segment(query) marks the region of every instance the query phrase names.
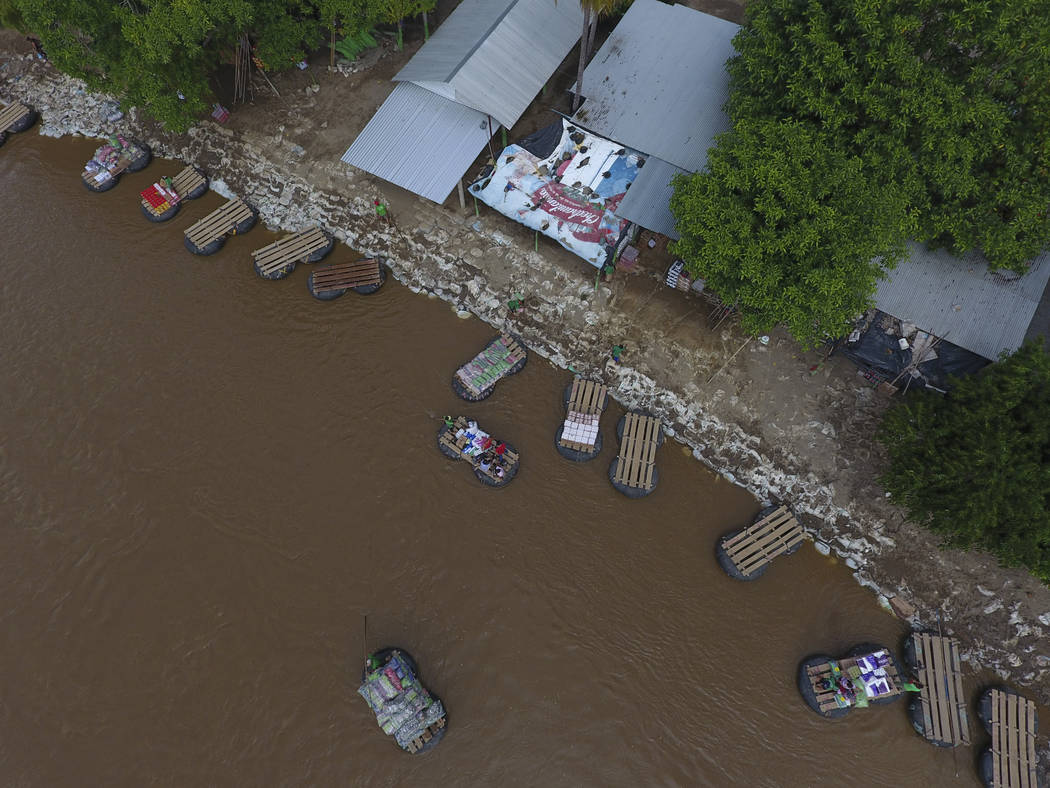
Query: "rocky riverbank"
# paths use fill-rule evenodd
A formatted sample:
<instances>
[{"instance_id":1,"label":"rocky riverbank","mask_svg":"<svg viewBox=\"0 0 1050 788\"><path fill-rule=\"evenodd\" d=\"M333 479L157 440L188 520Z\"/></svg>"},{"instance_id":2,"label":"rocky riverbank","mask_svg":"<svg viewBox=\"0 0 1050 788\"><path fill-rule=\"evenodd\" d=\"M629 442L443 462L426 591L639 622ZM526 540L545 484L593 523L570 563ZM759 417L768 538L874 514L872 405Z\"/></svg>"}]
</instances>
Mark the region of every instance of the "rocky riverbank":
<instances>
[{"instance_id":1,"label":"rocky riverbank","mask_svg":"<svg viewBox=\"0 0 1050 788\"><path fill-rule=\"evenodd\" d=\"M844 362L803 353L784 335L768 343L750 342L727 323L713 331L706 329L704 301L686 298L644 275L595 284L594 273L583 262L544 242L536 252L531 232L495 214L451 209L413 198L306 146L308 128L325 122L311 93L339 91L347 78L338 73L324 75L295 99L282 101L279 115L261 108L241 126L203 122L183 135L172 135L131 113L114 123L108 100L25 54L0 54L0 97L25 101L41 111L40 134L99 137L118 131L146 141L157 155L196 164L212 175L214 188L249 200L270 228L293 231L318 222L361 253L386 255L393 275L414 291L431 293L497 327L510 327L553 364L585 373L601 373L620 403L647 408L662 418L669 434L690 447L699 460L761 499L790 502L821 551L838 555L889 611L919 627L942 627L962 640L965 659L976 669L988 668L1050 704L1050 651L1043 636L1050 628L1050 591L1023 572L1003 569L985 555L938 550L936 538L907 522L873 481L882 461L872 437L885 402ZM373 198L393 204L394 223L375 216ZM607 356L613 343L627 343L625 364L612 365ZM516 294L526 294L527 310L510 316L505 303ZM353 96L345 96L346 112L353 111Z\"/></svg>"}]
</instances>

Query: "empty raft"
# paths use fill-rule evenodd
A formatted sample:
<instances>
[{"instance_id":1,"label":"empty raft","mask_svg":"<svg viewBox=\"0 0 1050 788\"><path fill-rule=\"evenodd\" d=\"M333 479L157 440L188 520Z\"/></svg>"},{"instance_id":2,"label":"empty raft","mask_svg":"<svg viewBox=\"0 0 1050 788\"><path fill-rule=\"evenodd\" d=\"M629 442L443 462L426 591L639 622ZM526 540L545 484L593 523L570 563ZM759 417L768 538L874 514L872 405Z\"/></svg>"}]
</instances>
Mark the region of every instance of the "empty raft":
<instances>
[{"instance_id":1,"label":"empty raft","mask_svg":"<svg viewBox=\"0 0 1050 788\"><path fill-rule=\"evenodd\" d=\"M787 506L771 506L762 510L751 525L723 536L716 544L716 556L720 565L729 576L742 581L755 580L764 573L773 559L781 555L790 555L801 547L804 537L804 530Z\"/></svg>"},{"instance_id":2,"label":"empty raft","mask_svg":"<svg viewBox=\"0 0 1050 788\"><path fill-rule=\"evenodd\" d=\"M298 263L311 263L319 261L330 252L334 245L334 238L319 227L315 226L295 234L290 235L252 252L254 270L260 277L272 280L284 278L292 272Z\"/></svg>"},{"instance_id":3,"label":"empty raft","mask_svg":"<svg viewBox=\"0 0 1050 788\"><path fill-rule=\"evenodd\" d=\"M601 415L608 402L608 387L592 380L585 380L577 376L571 385L567 387L565 396L566 416L555 436L555 445L557 452L567 459L578 462L588 461L598 456L602 447L602 435L599 428Z\"/></svg>"},{"instance_id":4,"label":"empty raft","mask_svg":"<svg viewBox=\"0 0 1050 788\"><path fill-rule=\"evenodd\" d=\"M523 343L519 338L504 332L492 340L472 359L457 370L452 379L452 388L462 398L469 401L479 401L488 397L498 382L504 378L520 371L527 364L527 352Z\"/></svg>"},{"instance_id":5,"label":"empty raft","mask_svg":"<svg viewBox=\"0 0 1050 788\"><path fill-rule=\"evenodd\" d=\"M911 633L905 642L904 659L906 667L916 678L920 691L909 703L909 713L914 729L925 739L936 746L949 747L971 744L968 716L961 678L961 666L958 643L955 639L926 632Z\"/></svg>"},{"instance_id":6,"label":"empty raft","mask_svg":"<svg viewBox=\"0 0 1050 788\"><path fill-rule=\"evenodd\" d=\"M990 746L982 752L979 763L981 777L987 788L1044 788L1037 772L1036 736L1038 732L1038 721L1034 702L1009 689L999 687L986 690L978 702L978 716L991 738Z\"/></svg>"},{"instance_id":7,"label":"empty raft","mask_svg":"<svg viewBox=\"0 0 1050 788\"><path fill-rule=\"evenodd\" d=\"M434 748L447 732L447 713L440 699L428 690L421 681L417 664L408 652L398 648L384 648L369 655L362 670L361 685L357 691L368 703L384 733L393 736L396 744L403 750L411 754L420 754Z\"/></svg>"},{"instance_id":8,"label":"empty raft","mask_svg":"<svg viewBox=\"0 0 1050 788\"><path fill-rule=\"evenodd\" d=\"M473 469L476 477L484 484L494 487L502 487L508 484L516 475L520 466L519 454L508 444L493 438L479 427L475 421L469 420L464 416L458 416L454 420L448 417L438 433L438 447L441 452L451 459L467 461Z\"/></svg>"},{"instance_id":9,"label":"empty raft","mask_svg":"<svg viewBox=\"0 0 1050 788\"><path fill-rule=\"evenodd\" d=\"M0 145L4 142L8 133L18 133L26 130L31 127L38 117L38 113L30 107L19 102L13 102L6 106L0 107Z\"/></svg>"},{"instance_id":10,"label":"empty raft","mask_svg":"<svg viewBox=\"0 0 1050 788\"><path fill-rule=\"evenodd\" d=\"M312 271L308 279L308 285L311 295L320 300L333 300L352 290L362 295L369 295L378 291L385 281L386 276L383 264L383 258L365 258L353 262L339 263L322 267Z\"/></svg>"},{"instance_id":11,"label":"empty raft","mask_svg":"<svg viewBox=\"0 0 1050 788\"><path fill-rule=\"evenodd\" d=\"M664 442L660 420L653 415L630 410L618 423L617 432L621 442L618 457L612 461L609 470L609 478L614 487L628 497L639 498L649 495L655 488L658 481L658 474L655 464L656 449Z\"/></svg>"},{"instance_id":12,"label":"empty raft","mask_svg":"<svg viewBox=\"0 0 1050 788\"><path fill-rule=\"evenodd\" d=\"M821 654L809 657L800 664L798 674L798 688L807 705L815 712L829 719L844 717L852 708L859 708L891 702L902 695L901 669L889 649L873 644L863 644L852 649L845 658L837 659Z\"/></svg>"},{"instance_id":13,"label":"empty raft","mask_svg":"<svg viewBox=\"0 0 1050 788\"><path fill-rule=\"evenodd\" d=\"M192 253L198 255L210 255L222 248L227 235L245 233L255 225L258 213L243 200L235 197L193 224L185 230L184 246Z\"/></svg>"},{"instance_id":14,"label":"empty raft","mask_svg":"<svg viewBox=\"0 0 1050 788\"><path fill-rule=\"evenodd\" d=\"M109 138L107 143L97 148L92 158L88 161L82 174L82 181L89 190L96 192L107 191L115 186L124 172L136 172L146 167L151 160L151 151L145 144L121 135L116 135Z\"/></svg>"},{"instance_id":15,"label":"empty raft","mask_svg":"<svg viewBox=\"0 0 1050 788\"><path fill-rule=\"evenodd\" d=\"M208 180L202 169L189 165L173 178L164 177L140 193L142 212L150 221L159 222L166 221L174 217L179 211L184 200L200 198L208 191Z\"/></svg>"}]
</instances>

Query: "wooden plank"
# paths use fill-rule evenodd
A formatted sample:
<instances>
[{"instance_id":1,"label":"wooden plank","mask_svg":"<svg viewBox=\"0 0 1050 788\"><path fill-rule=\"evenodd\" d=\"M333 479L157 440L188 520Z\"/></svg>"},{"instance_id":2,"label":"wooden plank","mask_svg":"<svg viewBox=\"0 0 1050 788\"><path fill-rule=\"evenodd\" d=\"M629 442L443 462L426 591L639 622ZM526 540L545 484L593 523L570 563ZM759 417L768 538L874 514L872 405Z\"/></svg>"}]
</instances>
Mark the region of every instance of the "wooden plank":
<instances>
[{"instance_id":1,"label":"wooden plank","mask_svg":"<svg viewBox=\"0 0 1050 788\"><path fill-rule=\"evenodd\" d=\"M24 116L30 112L30 109L20 102L14 102L0 112L0 132L4 132L18 121Z\"/></svg>"},{"instance_id":2,"label":"wooden plank","mask_svg":"<svg viewBox=\"0 0 1050 788\"><path fill-rule=\"evenodd\" d=\"M192 166L187 166L177 175L173 179L172 186L175 191L180 197L184 197L187 193L192 191L204 184L205 180L203 176Z\"/></svg>"},{"instance_id":3,"label":"wooden plank","mask_svg":"<svg viewBox=\"0 0 1050 788\"><path fill-rule=\"evenodd\" d=\"M578 410L578 394L581 384L581 378L575 377L572 384L567 410L570 412Z\"/></svg>"}]
</instances>

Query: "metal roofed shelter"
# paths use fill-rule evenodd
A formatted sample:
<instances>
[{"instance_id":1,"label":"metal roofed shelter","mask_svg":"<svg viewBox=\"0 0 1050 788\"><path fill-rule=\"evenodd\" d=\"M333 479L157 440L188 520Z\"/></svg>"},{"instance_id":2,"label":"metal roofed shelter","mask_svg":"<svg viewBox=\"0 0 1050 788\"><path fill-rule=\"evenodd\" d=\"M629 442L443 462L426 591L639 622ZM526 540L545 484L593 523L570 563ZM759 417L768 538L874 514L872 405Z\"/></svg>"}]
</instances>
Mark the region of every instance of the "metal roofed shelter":
<instances>
[{"instance_id":1,"label":"metal roofed shelter","mask_svg":"<svg viewBox=\"0 0 1050 788\"><path fill-rule=\"evenodd\" d=\"M509 129L517 121L578 40L582 29L582 9L576 0L464 0L394 78L398 85L342 157L343 161L436 202L443 203L500 124Z\"/></svg>"},{"instance_id":2,"label":"metal roofed shelter","mask_svg":"<svg viewBox=\"0 0 1050 788\"><path fill-rule=\"evenodd\" d=\"M715 136L729 129L730 121L723 109L729 95L729 76L724 63L736 54L732 41L741 26L681 5L668 5L658 0L635 0L583 73L582 92L587 99L572 119L585 128L649 155L649 159L617 211L619 216L676 239L670 206L670 176L676 172L696 172L703 169Z\"/></svg>"},{"instance_id":3,"label":"metal roofed shelter","mask_svg":"<svg viewBox=\"0 0 1050 788\"><path fill-rule=\"evenodd\" d=\"M973 251L959 259L944 250L933 251L918 243L907 242L908 256L879 283L874 302L877 308L897 318L913 323L921 329L992 361L997 360L1001 351L1015 351L1023 342L1050 275L1050 251L1046 251L1032 261L1028 272L1020 277L1010 272L991 272L983 256Z\"/></svg>"}]
</instances>

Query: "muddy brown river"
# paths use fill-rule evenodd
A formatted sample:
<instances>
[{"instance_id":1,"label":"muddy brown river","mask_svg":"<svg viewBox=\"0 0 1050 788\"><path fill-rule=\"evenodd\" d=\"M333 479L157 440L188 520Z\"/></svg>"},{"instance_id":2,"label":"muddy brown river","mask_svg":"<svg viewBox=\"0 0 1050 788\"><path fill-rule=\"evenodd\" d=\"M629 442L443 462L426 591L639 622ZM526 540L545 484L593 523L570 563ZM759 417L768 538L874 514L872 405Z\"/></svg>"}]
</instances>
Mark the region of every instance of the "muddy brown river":
<instances>
[{"instance_id":1,"label":"muddy brown river","mask_svg":"<svg viewBox=\"0 0 1050 788\"><path fill-rule=\"evenodd\" d=\"M249 252L278 237L259 226L212 257L192 257L181 245L184 228L223 202L215 192L188 204L172 222L152 226L139 212L138 191L178 166L160 160L101 196L84 190L78 173L98 143L80 139L50 140L31 133L13 136L0 150L3 366L0 417L0 782L16 786L269 785L464 786L979 786L972 763L987 737L975 730L976 749L937 750L912 733L903 701L826 722L806 708L795 688L796 665L810 652L842 653L862 640L898 646L905 630L844 567L807 546L750 585L729 580L713 559L715 538L751 520L760 502L709 472L672 439L658 452L659 488L645 501L627 500L607 480L621 407L613 402L604 418L605 448L599 460L576 466L559 457L552 444L569 375L533 353L524 371L498 385L493 397L475 406L458 400L448 384L455 369L483 346L495 330L390 280L377 295L318 303L306 293L306 266L278 283L252 273ZM356 689L363 650L393 644L408 648L449 710L450 732L438 749L420 758L402 754L381 731ZM491 490L437 451L434 438L442 415L466 413L522 452L522 471L507 489ZM353 256L339 246L328 263Z\"/></svg>"}]
</instances>

